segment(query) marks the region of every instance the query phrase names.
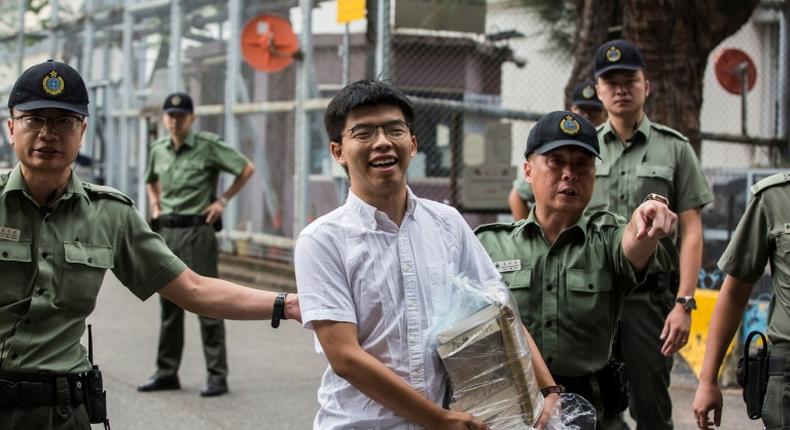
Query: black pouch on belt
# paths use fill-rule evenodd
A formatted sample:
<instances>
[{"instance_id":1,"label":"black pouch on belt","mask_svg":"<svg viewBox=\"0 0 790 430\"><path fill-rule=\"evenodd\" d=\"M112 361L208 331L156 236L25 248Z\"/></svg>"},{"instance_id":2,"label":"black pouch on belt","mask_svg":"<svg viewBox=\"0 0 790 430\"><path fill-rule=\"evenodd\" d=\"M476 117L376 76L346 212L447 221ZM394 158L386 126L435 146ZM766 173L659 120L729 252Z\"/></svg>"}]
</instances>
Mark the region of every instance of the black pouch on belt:
<instances>
[{"instance_id":1,"label":"black pouch on belt","mask_svg":"<svg viewBox=\"0 0 790 430\"><path fill-rule=\"evenodd\" d=\"M611 359L604 368L597 372L595 375L599 383L605 416L613 416L622 412L628 407L630 391L629 390L629 382L626 373L626 365L622 360Z\"/></svg>"},{"instance_id":2,"label":"black pouch on belt","mask_svg":"<svg viewBox=\"0 0 790 430\"><path fill-rule=\"evenodd\" d=\"M91 423L105 423L107 420L106 393L103 388L102 374L98 367L94 365L91 370L85 374L85 405Z\"/></svg>"},{"instance_id":3,"label":"black pouch on belt","mask_svg":"<svg viewBox=\"0 0 790 430\"><path fill-rule=\"evenodd\" d=\"M738 384L743 388L743 397L746 404L748 417L755 420L760 418L767 387L769 359L768 347L766 337L760 331L752 331L748 336L744 345L744 354L739 360L737 367L736 374ZM755 355L751 355L749 350L752 340L758 335L762 340L763 344L763 348L758 348Z\"/></svg>"}]
</instances>

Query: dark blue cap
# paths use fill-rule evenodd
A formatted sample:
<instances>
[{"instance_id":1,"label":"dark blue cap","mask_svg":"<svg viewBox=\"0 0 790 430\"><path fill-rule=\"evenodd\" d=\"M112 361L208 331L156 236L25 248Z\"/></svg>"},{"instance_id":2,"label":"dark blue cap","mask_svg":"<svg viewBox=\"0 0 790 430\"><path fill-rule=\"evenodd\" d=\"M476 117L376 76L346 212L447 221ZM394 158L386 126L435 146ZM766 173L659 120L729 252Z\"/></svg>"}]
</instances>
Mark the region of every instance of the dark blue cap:
<instances>
[{"instance_id":1,"label":"dark blue cap","mask_svg":"<svg viewBox=\"0 0 790 430\"><path fill-rule=\"evenodd\" d=\"M167 96L163 105L163 111L167 113L170 112L176 112L193 113L194 111L192 98L188 94L180 92L176 92Z\"/></svg>"},{"instance_id":2,"label":"dark blue cap","mask_svg":"<svg viewBox=\"0 0 790 430\"><path fill-rule=\"evenodd\" d=\"M613 70L645 70L645 62L640 51L631 42L620 39L606 42L599 46L595 54L595 60L593 72L596 79L606 72Z\"/></svg>"},{"instance_id":3,"label":"dark blue cap","mask_svg":"<svg viewBox=\"0 0 790 430\"><path fill-rule=\"evenodd\" d=\"M554 111L543 116L536 122L528 136L525 157L529 157L531 153L543 154L564 146L573 146L582 148L599 158L599 147L596 129L587 119L580 115L567 111Z\"/></svg>"},{"instance_id":4,"label":"dark blue cap","mask_svg":"<svg viewBox=\"0 0 790 430\"><path fill-rule=\"evenodd\" d=\"M89 102L87 90L82 78L78 72L67 64L51 60L33 66L24 71L14 85L9 96L8 103L9 110L13 108L24 111L51 108L63 109L88 116L88 106Z\"/></svg>"},{"instance_id":5,"label":"dark blue cap","mask_svg":"<svg viewBox=\"0 0 790 430\"><path fill-rule=\"evenodd\" d=\"M591 80L585 80L577 85L573 90L572 99L572 104L578 106L589 106L603 109L604 107L602 103L598 98L595 89L595 82Z\"/></svg>"}]
</instances>

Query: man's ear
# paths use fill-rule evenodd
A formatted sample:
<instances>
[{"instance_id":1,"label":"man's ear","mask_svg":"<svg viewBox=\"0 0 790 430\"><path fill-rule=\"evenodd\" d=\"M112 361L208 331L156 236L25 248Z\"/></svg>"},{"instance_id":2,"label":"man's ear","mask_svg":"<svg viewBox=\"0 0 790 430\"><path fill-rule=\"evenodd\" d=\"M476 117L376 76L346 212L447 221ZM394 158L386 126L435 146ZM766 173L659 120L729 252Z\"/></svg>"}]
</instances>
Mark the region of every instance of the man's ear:
<instances>
[{"instance_id":1,"label":"man's ear","mask_svg":"<svg viewBox=\"0 0 790 430\"><path fill-rule=\"evenodd\" d=\"M523 165L523 175L526 181L526 182L531 183L532 163L530 159L528 159L530 158L526 159Z\"/></svg>"},{"instance_id":2,"label":"man's ear","mask_svg":"<svg viewBox=\"0 0 790 430\"><path fill-rule=\"evenodd\" d=\"M415 136L413 134L411 137L411 148L410 153L411 157L412 157L416 156L418 149L417 141Z\"/></svg>"},{"instance_id":3,"label":"man's ear","mask_svg":"<svg viewBox=\"0 0 790 430\"><path fill-rule=\"evenodd\" d=\"M344 157L341 144L336 142L330 142L330 152L332 156L337 162L343 166L347 166L347 162Z\"/></svg>"},{"instance_id":4,"label":"man's ear","mask_svg":"<svg viewBox=\"0 0 790 430\"><path fill-rule=\"evenodd\" d=\"M646 79L645 82L645 97L649 96L650 92L650 81Z\"/></svg>"}]
</instances>

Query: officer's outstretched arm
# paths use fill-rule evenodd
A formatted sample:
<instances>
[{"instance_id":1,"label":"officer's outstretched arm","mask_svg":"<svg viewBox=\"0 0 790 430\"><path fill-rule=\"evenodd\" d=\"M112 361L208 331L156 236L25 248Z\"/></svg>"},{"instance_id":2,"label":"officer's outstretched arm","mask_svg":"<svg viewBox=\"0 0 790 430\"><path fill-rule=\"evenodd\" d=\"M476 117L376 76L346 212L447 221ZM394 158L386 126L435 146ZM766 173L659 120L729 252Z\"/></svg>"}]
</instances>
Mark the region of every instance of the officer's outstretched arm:
<instances>
[{"instance_id":1,"label":"officer's outstretched arm","mask_svg":"<svg viewBox=\"0 0 790 430\"><path fill-rule=\"evenodd\" d=\"M665 204L655 200L647 200L636 208L623 234L622 241L622 249L626 258L637 272L644 270L655 251L659 240L674 233L677 223L677 215L668 208Z\"/></svg>"},{"instance_id":2,"label":"officer's outstretched arm","mask_svg":"<svg viewBox=\"0 0 790 430\"><path fill-rule=\"evenodd\" d=\"M727 275L720 291L719 296L714 308L708 333L702 368L700 372L699 383L692 406L699 429L710 429L713 425L720 426L723 401L721 392L718 382L718 374L727 348L731 341L742 319L744 310L751 295L753 284L738 279ZM711 423L708 415L710 411L714 411L714 418Z\"/></svg>"},{"instance_id":3,"label":"officer's outstretched arm","mask_svg":"<svg viewBox=\"0 0 790 430\"><path fill-rule=\"evenodd\" d=\"M201 276L188 268L159 291L161 295L185 309L197 314L219 319L250 320L262 320L271 319L276 293L245 287L219 279ZM301 317L297 294L289 294L285 300L285 318L301 321Z\"/></svg>"}]
</instances>

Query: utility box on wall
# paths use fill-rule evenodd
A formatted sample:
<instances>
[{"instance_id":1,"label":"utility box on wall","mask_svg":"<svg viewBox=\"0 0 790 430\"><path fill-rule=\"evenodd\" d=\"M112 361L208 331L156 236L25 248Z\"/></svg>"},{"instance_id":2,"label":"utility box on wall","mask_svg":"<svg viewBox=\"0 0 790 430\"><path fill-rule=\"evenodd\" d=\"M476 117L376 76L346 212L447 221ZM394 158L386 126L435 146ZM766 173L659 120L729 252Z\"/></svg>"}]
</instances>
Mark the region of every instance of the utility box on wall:
<instances>
[{"instance_id":1,"label":"utility box on wall","mask_svg":"<svg viewBox=\"0 0 790 430\"><path fill-rule=\"evenodd\" d=\"M507 199L516 173L516 168L510 164L511 152L511 125L507 123L488 123L484 134L474 133L467 133L463 143L463 164L460 202L463 210L471 210L504 212L508 211Z\"/></svg>"}]
</instances>

